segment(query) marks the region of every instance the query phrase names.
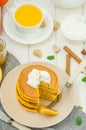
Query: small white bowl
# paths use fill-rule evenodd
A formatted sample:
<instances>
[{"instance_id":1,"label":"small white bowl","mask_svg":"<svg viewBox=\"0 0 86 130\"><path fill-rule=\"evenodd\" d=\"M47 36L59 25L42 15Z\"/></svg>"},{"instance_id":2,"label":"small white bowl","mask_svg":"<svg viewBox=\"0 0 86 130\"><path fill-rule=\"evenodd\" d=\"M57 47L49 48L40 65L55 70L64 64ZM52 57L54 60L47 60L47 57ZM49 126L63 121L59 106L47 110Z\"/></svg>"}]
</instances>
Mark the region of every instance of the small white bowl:
<instances>
[{"instance_id":1,"label":"small white bowl","mask_svg":"<svg viewBox=\"0 0 86 130\"><path fill-rule=\"evenodd\" d=\"M86 17L81 15L75 14L77 15L72 15L66 17L66 19L65 17L61 23L60 29L64 36L69 39L71 40L78 41L82 41L86 40Z\"/></svg>"},{"instance_id":2,"label":"small white bowl","mask_svg":"<svg viewBox=\"0 0 86 130\"><path fill-rule=\"evenodd\" d=\"M27 33L28 32L33 32L38 29L39 29L39 28L42 23L44 19L44 13L43 9L39 4L31 2L27 2L29 3L24 3L19 5L14 9L13 18L15 24L17 28L18 29L23 32ZM36 25L32 26L24 26L18 22L15 18L15 14L16 10L18 10L21 6L25 6L23 5L31 5L36 7L40 10L42 14L42 18ZM21 13L21 15L22 15L22 14Z\"/></svg>"}]
</instances>

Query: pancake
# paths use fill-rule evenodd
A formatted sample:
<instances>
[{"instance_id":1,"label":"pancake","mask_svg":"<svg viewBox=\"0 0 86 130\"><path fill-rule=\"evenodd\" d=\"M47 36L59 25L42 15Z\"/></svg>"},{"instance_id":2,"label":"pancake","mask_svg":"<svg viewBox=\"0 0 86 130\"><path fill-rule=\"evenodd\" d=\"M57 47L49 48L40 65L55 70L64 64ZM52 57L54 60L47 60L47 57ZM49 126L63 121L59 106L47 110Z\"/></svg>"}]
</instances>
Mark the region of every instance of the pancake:
<instances>
[{"instance_id":1,"label":"pancake","mask_svg":"<svg viewBox=\"0 0 86 130\"><path fill-rule=\"evenodd\" d=\"M53 101L56 97L58 93L58 86L59 88L58 78L57 74L52 70L50 68L40 65L31 65L23 69L19 75L16 85L16 95L17 99L23 108L24 108L29 111L36 112L37 112L38 107L40 103L40 99L44 99L46 100ZM28 76L32 71L34 69L41 71L45 71L49 73L50 79L50 83L49 83L42 81L40 83L37 87L38 88L34 88L34 86L32 86L28 84L27 85Z\"/></svg>"}]
</instances>

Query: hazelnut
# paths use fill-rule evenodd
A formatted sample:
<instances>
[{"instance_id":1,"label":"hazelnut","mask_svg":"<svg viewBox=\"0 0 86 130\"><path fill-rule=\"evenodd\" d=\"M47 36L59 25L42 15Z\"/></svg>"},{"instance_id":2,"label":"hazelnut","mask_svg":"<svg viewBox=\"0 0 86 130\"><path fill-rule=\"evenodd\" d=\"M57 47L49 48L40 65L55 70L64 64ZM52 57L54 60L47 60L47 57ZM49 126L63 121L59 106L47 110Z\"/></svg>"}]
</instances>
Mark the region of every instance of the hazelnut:
<instances>
[{"instance_id":1,"label":"hazelnut","mask_svg":"<svg viewBox=\"0 0 86 130\"><path fill-rule=\"evenodd\" d=\"M46 27L46 23L47 22L43 21L40 27L41 28L42 28Z\"/></svg>"},{"instance_id":2,"label":"hazelnut","mask_svg":"<svg viewBox=\"0 0 86 130\"><path fill-rule=\"evenodd\" d=\"M55 31L59 29L60 25L60 23L56 21L54 21L54 28L53 28Z\"/></svg>"},{"instance_id":3,"label":"hazelnut","mask_svg":"<svg viewBox=\"0 0 86 130\"><path fill-rule=\"evenodd\" d=\"M37 49L36 48L33 52L34 55L38 57L42 57L42 53L41 50Z\"/></svg>"},{"instance_id":4,"label":"hazelnut","mask_svg":"<svg viewBox=\"0 0 86 130\"><path fill-rule=\"evenodd\" d=\"M53 46L53 50L56 54L57 53L61 50L60 49L55 43Z\"/></svg>"}]
</instances>

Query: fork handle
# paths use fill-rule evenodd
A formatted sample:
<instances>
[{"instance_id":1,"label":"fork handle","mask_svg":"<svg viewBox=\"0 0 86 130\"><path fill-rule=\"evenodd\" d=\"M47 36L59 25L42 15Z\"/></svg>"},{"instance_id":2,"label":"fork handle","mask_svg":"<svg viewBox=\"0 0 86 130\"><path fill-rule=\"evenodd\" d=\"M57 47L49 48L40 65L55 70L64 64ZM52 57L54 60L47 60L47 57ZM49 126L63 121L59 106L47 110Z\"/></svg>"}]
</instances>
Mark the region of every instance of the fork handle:
<instances>
[{"instance_id":1,"label":"fork handle","mask_svg":"<svg viewBox=\"0 0 86 130\"><path fill-rule=\"evenodd\" d=\"M75 79L79 74L86 66L86 60L83 60L80 64L76 71L75 72L70 78L68 82L70 84L72 84Z\"/></svg>"}]
</instances>

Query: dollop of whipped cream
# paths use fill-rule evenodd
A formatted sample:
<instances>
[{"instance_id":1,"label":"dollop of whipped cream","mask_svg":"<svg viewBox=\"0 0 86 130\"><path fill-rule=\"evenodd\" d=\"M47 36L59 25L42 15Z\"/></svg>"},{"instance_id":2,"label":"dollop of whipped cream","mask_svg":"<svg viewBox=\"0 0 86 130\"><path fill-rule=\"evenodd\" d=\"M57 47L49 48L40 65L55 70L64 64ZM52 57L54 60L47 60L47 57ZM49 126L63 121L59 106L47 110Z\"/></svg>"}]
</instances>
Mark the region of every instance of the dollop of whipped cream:
<instances>
[{"instance_id":1,"label":"dollop of whipped cream","mask_svg":"<svg viewBox=\"0 0 86 130\"><path fill-rule=\"evenodd\" d=\"M35 88L37 88L41 81L48 83L50 83L50 76L48 72L46 71L41 71L36 69L32 69L32 70L28 75L28 77L27 84Z\"/></svg>"}]
</instances>

